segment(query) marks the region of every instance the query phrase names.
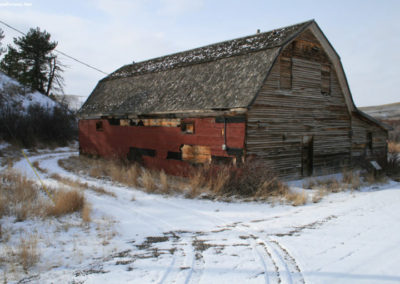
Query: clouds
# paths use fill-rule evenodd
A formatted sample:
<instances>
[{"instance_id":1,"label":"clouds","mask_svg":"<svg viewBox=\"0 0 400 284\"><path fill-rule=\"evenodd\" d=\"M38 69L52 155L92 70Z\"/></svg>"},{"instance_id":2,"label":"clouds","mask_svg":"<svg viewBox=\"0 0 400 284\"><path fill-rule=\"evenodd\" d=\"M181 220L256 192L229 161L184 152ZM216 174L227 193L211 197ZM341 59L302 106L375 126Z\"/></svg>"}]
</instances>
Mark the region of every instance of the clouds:
<instances>
[{"instance_id":1,"label":"clouds","mask_svg":"<svg viewBox=\"0 0 400 284\"><path fill-rule=\"evenodd\" d=\"M359 1L341 2L289 1L271 2L259 0L248 2L232 0L119 0L57 1L43 0L33 2L31 7L0 7L0 19L25 32L31 27L37 26L50 32L53 39L59 42L59 49L106 72L111 72L125 64L192 48L253 33L259 28L263 31L315 18L341 57L357 106L400 101L396 87L397 76L400 72L399 56L396 49L400 42L399 2L388 0L385 5L373 2ZM60 57L69 67L65 73L67 93L87 96L104 75L65 58ZM5 43L11 42L16 33L3 27L6 36Z\"/></svg>"}]
</instances>

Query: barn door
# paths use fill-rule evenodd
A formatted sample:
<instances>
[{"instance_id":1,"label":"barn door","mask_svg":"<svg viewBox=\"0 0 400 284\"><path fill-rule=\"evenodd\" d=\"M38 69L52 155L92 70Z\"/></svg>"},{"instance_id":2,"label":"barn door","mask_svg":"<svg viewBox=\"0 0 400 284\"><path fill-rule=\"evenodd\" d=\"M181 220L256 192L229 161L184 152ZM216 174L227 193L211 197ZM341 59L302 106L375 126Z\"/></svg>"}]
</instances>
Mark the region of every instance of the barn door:
<instances>
[{"instance_id":1,"label":"barn door","mask_svg":"<svg viewBox=\"0 0 400 284\"><path fill-rule=\"evenodd\" d=\"M302 141L302 169L301 167L302 172L302 176L311 176L313 172L313 136L303 136Z\"/></svg>"}]
</instances>

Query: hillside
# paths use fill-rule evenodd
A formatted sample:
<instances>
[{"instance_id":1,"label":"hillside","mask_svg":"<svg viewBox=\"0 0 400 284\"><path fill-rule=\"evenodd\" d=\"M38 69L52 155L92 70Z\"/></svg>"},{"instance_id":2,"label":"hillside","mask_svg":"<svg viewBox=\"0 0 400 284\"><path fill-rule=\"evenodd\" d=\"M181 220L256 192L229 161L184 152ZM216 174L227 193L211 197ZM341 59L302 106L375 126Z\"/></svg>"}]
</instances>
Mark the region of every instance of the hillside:
<instances>
[{"instance_id":1,"label":"hillside","mask_svg":"<svg viewBox=\"0 0 400 284\"><path fill-rule=\"evenodd\" d=\"M39 105L46 108L53 108L58 105L55 101L37 91L31 91L12 78L0 71L0 106L13 109L13 111L21 111L26 112L30 105Z\"/></svg>"},{"instance_id":2,"label":"hillside","mask_svg":"<svg viewBox=\"0 0 400 284\"><path fill-rule=\"evenodd\" d=\"M381 120L396 119L400 120L400 102L398 103L386 104L382 105L365 107L358 108L369 115Z\"/></svg>"},{"instance_id":3,"label":"hillside","mask_svg":"<svg viewBox=\"0 0 400 284\"><path fill-rule=\"evenodd\" d=\"M16 144L21 145L28 148L40 146L64 146L69 142L73 141L77 136L77 120L74 114L62 105L37 91L33 91L1 72L0 74L0 143L2 140Z\"/></svg>"},{"instance_id":4,"label":"hillside","mask_svg":"<svg viewBox=\"0 0 400 284\"><path fill-rule=\"evenodd\" d=\"M371 116L389 125L394 129L389 132L389 140L397 142L400 142L400 103L394 103L390 104L366 107L360 107L359 109Z\"/></svg>"}]
</instances>

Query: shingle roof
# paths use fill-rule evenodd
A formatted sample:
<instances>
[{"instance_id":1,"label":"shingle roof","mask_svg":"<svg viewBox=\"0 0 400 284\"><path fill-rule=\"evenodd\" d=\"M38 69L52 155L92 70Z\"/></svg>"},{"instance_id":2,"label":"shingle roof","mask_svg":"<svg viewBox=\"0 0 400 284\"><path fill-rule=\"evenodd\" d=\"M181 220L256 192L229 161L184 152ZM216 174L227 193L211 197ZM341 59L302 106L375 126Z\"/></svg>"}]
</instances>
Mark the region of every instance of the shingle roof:
<instances>
[{"instance_id":1,"label":"shingle roof","mask_svg":"<svg viewBox=\"0 0 400 284\"><path fill-rule=\"evenodd\" d=\"M306 29L314 21L308 21L299 24L249 36L219 43L141 62L123 66L100 81L78 113L83 117L94 117L104 115L134 115L191 110L204 110L237 108L249 106L273 64L274 60L278 56L280 48Z\"/></svg>"}]
</instances>

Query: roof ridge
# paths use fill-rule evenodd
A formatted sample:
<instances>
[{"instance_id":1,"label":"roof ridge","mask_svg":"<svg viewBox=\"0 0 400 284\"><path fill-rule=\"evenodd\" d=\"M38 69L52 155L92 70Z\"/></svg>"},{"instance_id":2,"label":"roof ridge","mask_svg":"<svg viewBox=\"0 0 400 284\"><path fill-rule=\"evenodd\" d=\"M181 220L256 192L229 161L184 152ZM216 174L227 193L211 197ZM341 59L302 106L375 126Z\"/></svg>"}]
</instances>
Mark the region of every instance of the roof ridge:
<instances>
[{"instance_id":1,"label":"roof ridge","mask_svg":"<svg viewBox=\"0 0 400 284\"><path fill-rule=\"evenodd\" d=\"M215 43L158 57L131 64L124 65L103 79L104 81L127 77L171 69L199 63L207 62L266 49L284 45L288 41L289 41L306 27L315 21L312 19L307 21L279 28L264 32Z\"/></svg>"}]
</instances>

